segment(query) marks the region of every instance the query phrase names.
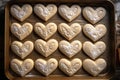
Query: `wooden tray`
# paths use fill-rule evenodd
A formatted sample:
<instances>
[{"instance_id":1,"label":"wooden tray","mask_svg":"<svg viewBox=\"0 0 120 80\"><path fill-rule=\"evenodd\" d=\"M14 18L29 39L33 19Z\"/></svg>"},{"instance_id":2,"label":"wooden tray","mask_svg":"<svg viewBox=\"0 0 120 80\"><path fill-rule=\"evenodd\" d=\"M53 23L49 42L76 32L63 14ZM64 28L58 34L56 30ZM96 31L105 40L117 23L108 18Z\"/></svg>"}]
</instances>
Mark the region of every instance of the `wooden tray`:
<instances>
[{"instance_id":1,"label":"wooden tray","mask_svg":"<svg viewBox=\"0 0 120 80\"><path fill-rule=\"evenodd\" d=\"M115 31L115 26L114 7L113 5L110 1L104 0L67 0L15 0L10 2L6 5L5 12L5 51L5 72L6 76L10 79L21 80L31 79L32 80L69 80L74 80L87 79L85 80L92 79L109 79L114 75L115 71L115 56L116 50L115 52L116 47L115 42L116 44ZM33 25L37 22L41 22L45 24L52 22L56 23L57 25L62 22L70 24L76 22L81 24L82 26L90 22L88 22L83 18L82 14L70 23L66 22L65 20L60 17L58 13L56 15L46 22L45 22L36 16L33 11L31 16L24 21L22 22L20 22L11 16L10 11L10 9L11 5L16 4L21 6L24 4L28 4L32 5L32 8L35 4L39 4L37 3L45 4L43 5L51 4L51 3L56 5L57 7L62 4L64 4L70 6L74 4L75 4L79 5L82 9L87 6L90 6L94 8L99 7L103 7L105 8L107 12L105 17L99 22L97 24L101 23L106 25L107 30L107 34L102 38L100 40L105 42L107 46L107 47L106 51L99 57L105 59L107 63L107 68L103 71L101 72L99 76L95 77L93 77L86 72L83 68L78 71L74 76L70 77L66 76L62 71L60 71L58 67L52 74L47 77L45 77L39 73L36 69L34 69L24 77L21 77L12 71L10 67L10 61L14 58L21 59L12 52L10 47L12 42L16 40L19 41L10 31L10 27L13 22L17 22L21 24L26 23L24 22L29 22ZM55 57L58 61L62 58L68 58L64 55L57 49L57 51L55 51L55 53L50 56L46 58L42 56L34 50L30 55L25 58L25 59L30 58L34 60L34 61L39 58L47 59ZM85 36L82 31L78 36L71 40L70 42L74 40L80 40L82 43L89 40L90 41L91 41L89 38L85 37ZM36 39L40 39L40 37L36 35L34 31L33 30L32 34L20 42L23 42L29 40L35 42ZM78 54L71 58L70 60L74 58L79 58L83 61L84 59L89 58L83 51L80 51L80 54ZM67 40L61 36L60 35L57 31L55 35L51 37L51 39L54 38L59 41L62 40Z\"/></svg>"}]
</instances>

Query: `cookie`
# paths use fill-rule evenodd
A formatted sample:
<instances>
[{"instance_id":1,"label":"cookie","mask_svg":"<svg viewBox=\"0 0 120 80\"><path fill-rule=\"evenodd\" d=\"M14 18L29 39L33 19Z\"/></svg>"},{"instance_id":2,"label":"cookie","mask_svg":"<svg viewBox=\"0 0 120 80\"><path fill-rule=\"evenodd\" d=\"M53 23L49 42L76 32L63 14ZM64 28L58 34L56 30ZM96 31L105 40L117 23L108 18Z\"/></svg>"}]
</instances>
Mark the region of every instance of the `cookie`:
<instances>
[{"instance_id":1,"label":"cookie","mask_svg":"<svg viewBox=\"0 0 120 80\"><path fill-rule=\"evenodd\" d=\"M35 14L43 20L46 21L55 15L57 11L57 9L56 5L52 4L50 4L45 7L45 6L41 4L38 4L34 6L34 10Z\"/></svg>"},{"instance_id":2,"label":"cookie","mask_svg":"<svg viewBox=\"0 0 120 80\"><path fill-rule=\"evenodd\" d=\"M70 43L68 41L62 40L61 42L60 40L59 46L59 50L68 57L70 58L77 54L81 49L82 47L82 43L80 41L76 40L75 40Z\"/></svg>"},{"instance_id":3,"label":"cookie","mask_svg":"<svg viewBox=\"0 0 120 80\"><path fill-rule=\"evenodd\" d=\"M93 76L97 76L106 68L107 64L105 60L101 58L98 59L94 61L90 59L85 59L83 62L83 67L85 70L86 71Z\"/></svg>"},{"instance_id":4,"label":"cookie","mask_svg":"<svg viewBox=\"0 0 120 80\"><path fill-rule=\"evenodd\" d=\"M54 70L55 72L56 67L57 69L58 64L57 60L53 58L52 58L48 60L47 61L43 59L37 59L35 62L35 68L41 73L46 76L50 75Z\"/></svg>"},{"instance_id":5,"label":"cookie","mask_svg":"<svg viewBox=\"0 0 120 80\"><path fill-rule=\"evenodd\" d=\"M30 35L33 30L33 26L29 23L24 23L22 26L18 23L12 23L11 28L12 35L13 33L15 37L16 36L19 40L23 40L25 38L29 35Z\"/></svg>"},{"instance_id":6,"label":"cookie","mask_svg":"<svg viewBox=\"0 0 120 80\"><path fill-rule=\"evenodd\" d=\"M81 9L79 5L73 5L70 7L69 7L66 5L62 5L60 6L59 7L59 13L61 16L62 17L67 21L70 22L80 15L81 11Z\"/></svg>"},{"instance_id":7,"label":"cookie","mask_svg":"<svg viewBox=\"0 0 120 80\"><path fill-rule=\"evenodd\" d=\"M18 41L14 41L13 43L12 41L11 47L12 51L22 59L23 59L29 55L33 50L34 49L34 45L33 42L29 41L27 41L23 43L22 43Z\"/></svg>"},{"instance_id":8,"label":"cookie","mask_svg":"<svg viewBox=\"0 0 120 80\"><path fill-rule=\"evenodd\" d=\"M40 23L36 23L34 26L34 31L42 38L46 40L52 36L53 35L54 35L57 30L57 25L54 23L49 23L45 26L44 24Z\"/></svg>"},{"instance_id":9,"label":"cookie","mask_svg":"<svg viewBox=\"0 0 120 80\"><path fill-rule=\"evenodd\" d=\"M13 71L17 74L21 76L24 76L32 70L34 66L34 63L32 59L26 59L23 61L16 59L12 59L10 66Z\"/></svg>"},{"instance_id":10,"label":"cookie","mask_svg":"<svg viewBox=\"0 0 120 80\"><path fill-rule=\"evenodd\" d=\"M95 10L91 7L85 7L83 10L83 15L86 20L93 24L97 23L98 22L102 19L104 19L102 18L106 15L106 11L103 7L99 7Z\"/></svg>"},{"instance_id":11,"label":"cookie","mask_svg":"<svg viewBox=\"0 0 120 80\"><path fill-rule=\"evenodd\" d=\"M61 23L60 25L59 23L58 29L59 33L68 40L70 40L74 38L76 36L81 32L81 25L77 23L74 23L70 25L70 26L65 23Z\"/></svg>"},{"instance_id":12,"label":"cookie","mask_svg":"<svg viewBox=\"0 0 120 80\"><path fill-rule=\"evenodd\" d=\"M70 61L66 59L64 59L64 58L60 60L59 63L59 67L61 71L62 71L69 76L71 76L77 72L82 66L82 61L81 60L77 58L73 59Z\"/></svg>"},{"instance_id":13,"label":"cookie","mask_svg":"<svg viewBox=\"0 0 120 80\"><path fill-rule=\"evenodd\" d=\"M32 6L28 4L26 4L21 7L17 5L12 5L10 11L12 16L16 18L18 20L22 22L23 21L27 18L32 14Z\"/></svg>"},{"instance_id":14,"label":"cookie","mask_svg":"<svg viewBox=\"0 0 120 80\"><path fill-rule=\"evenodd\" d=\"M54 52L55 52L58 47L58 44L57 40L53 39L48 40L47 42L41 39L39 39L35 41L35 48L39 53L45 57L51 56L50 55Z\"/></svg>"},{"instance_id":15,"label":"cookie","mask_svg":"<svg viewBox=\"0 0 120 80\"><path fill-rule=\"evenodd\" d=\"M86 24L85 26L84 24L83 30L84 34L93 41L94 41L94 42L98 40L104 36L106 34L107 30L105 26L106 25L100 24L99 24L94 27L94 26L90 24Z\"/></svg>"},{"instance_id":16,"label":"cookie","mask_svg":"<svg viewBox=\"0 0 120 80\"><path fill-rule=\"evenodd\" d=\"M104 42L100 41L97 42L93 44L92 42L88 41L87 41L83 43L83 50L90 58L94 59L98 58L101 54L103 54L106 49L106 46Z\"/></svg>"}]
</instances>

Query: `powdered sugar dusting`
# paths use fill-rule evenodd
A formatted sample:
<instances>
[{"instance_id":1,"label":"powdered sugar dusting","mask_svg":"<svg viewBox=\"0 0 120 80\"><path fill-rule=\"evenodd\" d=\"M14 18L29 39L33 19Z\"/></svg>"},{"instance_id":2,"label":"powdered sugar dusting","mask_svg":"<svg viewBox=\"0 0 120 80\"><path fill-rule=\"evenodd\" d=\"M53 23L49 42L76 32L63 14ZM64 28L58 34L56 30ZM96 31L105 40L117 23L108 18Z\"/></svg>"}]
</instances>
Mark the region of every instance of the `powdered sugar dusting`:
<instances>
[{"instance_id":1,"label":"powdered sugar dusting","mask_svg":"<svg viewBox=\"0 0 120 80\"><path fill-rule=\"evenodd\" d=\"M92 57L95 58L97 57L95 56L97 56L102 53L101 52L96 46L94 46L90 49L89 49Z\"/></svg>"},{"instance_id":2,"label":"powdered sugar dusting","mask_svg":"<svg viewBox=\"0 0 120 80\"><path fill-rule=\"evenodd\" d=\"M71 54L75 54L77 52L72 48L75 47L70 44L66 45L62 44L64 45L61 45L61 46L66 53L70 55Z\"/></svg>"},{"instance_id":3,"label":"powdered sugar dusting","mask_svg":"<svg viewBox=\"0 0 120 80\"><path fill-rule=\"evenodd\" d=\"M20 10L20 11L15 8L13 8L13 10L15 14L18 18L23 18L26 14L27 13L23 10Z\"/></svg>"},{"instance_id":4,"label":"powdered sugar dusting","mask_svg":"<svg viewBox=\"0 0 120 80\"><path fill-rule=\"evenodd\" d=\"M76 34L72 31L74 30L69 29L71 28L68 29L64 27L61 27L61 30L62 34L66 35L65 36L70 38L74 36Z\"/></svg>"},{"instance_id":5,"label":"powdered sugar dusting","mask_svg":"<svg viewBox=\"0 0 120 80\"><path fill-rule=\"evenodd\" d=\"M12 65L16 71L17 72L22 76L24 76L28 71L29 73L29 70L31 69L30 65L31 67L31 63L30 62L26 62L26 64L22 65L18 65L17 63L13 62Z\"/></svg>"},{"instance_id":6,"label":"powdered sugar dusting","mask_svg":"<svg viewBox=\"0 0 120 80\"><path fill-rule=\"evenodd\" d=\"M50 12L51 10L51 7L50 10L48 8L43 7L39 6L40 7L37 7L38 12L40 12L42 16L46 17L52 13Z\"/></svg>"},{"instance_id":7,"label":"powdered sugar dusting","mask_svg":"<svg viewBox=\"0 0 120 80\"><path fill-rule=\"evenodd\" d=\"M64 16L65 15L68 19L72 19L73 15L74 17L76 12L76 7L75 9L71 8L73 9L65 8L60 8L60 9Z\"/></svg>"},{"instance_id":8,"label":"powdered sugar dusting","mask_svg":"<svg viewBox=\"0 0 120 80\"><path fill-rule=\"evenodd\" d=\"M92 28L88 27L84 30L90 35L90 36L96 40L99 36L98 32L99 33L100 32L94 29L92 31Z\"/></svg>"},{"instance_id":9,"label":"powdered sugar dusting","mask_svg":"<svg viewBox=\"0 0 120 80\"><path fill-rule=\"evenodd\" d=\"M42 36L46 37L54 32L52 32L54 29L54 25L52 25L44 28L36 27L36 29Z\"/></svg>"},{"instance_id":10,"label":"powdered sugar dusting","mask_svg":"<svg viewBox=\"0 0 120 80\"><path fill-rule=\"evenodd\" d=\"M12 33L13 31L16 35L21 36L26 34L27 36L30 32L29 31L29 27L27 26L24 27L24 26L20 28L14 25L12 28Z\"/></svg>"},{"instance_id":11,"label":"powdered sugar dusting","mask_svg":"<svg viewBox=\"0 0 120 80\"><path fill-rule=\"evenodd\" d=\"M79 68L79 64L71 65L73 64L69 65L66 65L66 64L62 62L60 65L61 67L62 68L68 73L71 75L76 72Z\"/></svg>"},{"instance_id":12,"label":"powdered sugar dusting","mask_svg":"<svg viewBox=\"0 0 120 80\"><path fill-rule=\"evenodd\" d=\"M37 64L37 68L43 72L44 73L46 74L44 75L48 75L54 70L54 66L55 64L56 63L52 62L49 64L46 62L44 65L42 62L38 62Z\"/></svg>"},{"instance_id":13,"label":"powdered sugar dusting","mask_svg":"<svg viewBox=\"0 0 120 80\"><path fill-rule=\"evenodd\" d=\"M98 16L97 12L94 12L94 16L93 13L91 11L87 10L86 11L86 12L89 17L89 19L93 21L93 22L97 22L95 21L99 20L100 17Z\"/></svg>"}]
</instances>

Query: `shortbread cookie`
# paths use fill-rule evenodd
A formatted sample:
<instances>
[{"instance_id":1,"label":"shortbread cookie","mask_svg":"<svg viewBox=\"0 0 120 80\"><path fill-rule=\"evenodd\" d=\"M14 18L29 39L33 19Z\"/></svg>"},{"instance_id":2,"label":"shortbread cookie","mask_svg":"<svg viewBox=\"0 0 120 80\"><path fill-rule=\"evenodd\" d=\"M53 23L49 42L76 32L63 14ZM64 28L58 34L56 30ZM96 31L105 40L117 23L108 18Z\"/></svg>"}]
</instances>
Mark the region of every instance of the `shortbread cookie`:
<instances>
[{"instance_id":1,"label":"shortbread cookie","mask_svg":"<svg viewBox=\"0 0 120 80\"><path fill-rule=\"evenodd\" d=\"M103 54L106 49L106 46L104 42L100 41L99 41L94 44L89 41L87 41L83 43L83 50L90 58L95 59L101 55L102 54Z\"/></svg>"},{"instance_id":2,"label":"shortbread cookie","mask_svg":"<svg viewBox=\"0 0 120 80\"><path fill-rule=\"evenodd\" d=\"M22 59L23 59L27 56L33 51L34 47L34 46L33 42L29 41L27 41L23 43L22 43L18 41L14 41L13 43L12 41L11 47L12 51Z\"/></svg>"},{"instance_id":3,"label":"shortbread cookie","mask_svg":"<svg viewBox=\"0 0 120 80\"><path fill-rule=\"evenodd\" d=\"M60 25L59 23L58 30L62 36L64 36L67 40L71 40L72 39L76 36L81 32L81 25L77 23L74 23L70 25L70 26L65 23L61 23Z\"/></svg>"},{"instance_id":4,"label":"shortbread cookie","mask_svg":"<svg viewBox=\"0 0 120 80\"><path fill-rule=\"evenodd\" d=\"M99 24L94 27L94 26L90 24L86 24L85 26L84 24L83 30L84 34L88 37L93 41L97 41L98 40L104 36L106 34L107 30L105 26L106 25L100 24Z\"/></svg>"},{"instance_id":5,"label":"shortbread cookie","mask_svg":"<svg viewBox=\"0 0 120 80\"><path fill-rule=\"evenodd\" d=\"M68 57L70 58L74 56L76 54L81 50L82 46L81 42L77 40L75 40L70 43L68 41L62 40L61 42L60 40L59 47L60 51Z\"/></svg>"},{"instance_id":6,"label":"shortbread cookie","mask_svg":"<svg viewBox=\"0 0 120 80\"><path fill-rule=\"evenodd\" d=\"M11 8L10 12L12 13L10 14L18 20L21 21L23 21L27 18L32 14L32 6L28 4L23 5L20 9L20 6L16 5L12 5Z\"/></svg>"},{"instance_id":7,"label":"shortbread cookie","mask_svg":"<svg viewBox=\"0 0 120 80\"><path fill-rule=\"evenodd\" d=\"M84 18L90 22L90 23L94 24L98 22L105 16L106 12L106 10L102 7L100 7L95 10L91 7L85 7L83 10L83 14Z\"/></svg>"},{"instance_id":8,"label":"shortbread cookie","mask_svg":"<svg viewBox=\"0 0 120 80\"><path fill-rule=\"evenodd\" d=\"M24 76L32 70L34 66L34 63L32 59L27 59L23 61L16 59L12 59L11 64L10 65L12 70L16 73L21 76Z\"/></svg>"},{"instance_id":9,"label":"shortbread cookie","mask_svg":"<svg viewBox=\"0 0 120 80\"><path fill-rule=\"evenodd\" d=\"M98 73L100 73L106 68L107 64L105 60L101 58L97 59L96 61L94 61L90 59L85 59L83 62L83 67L87 72L93 76L96 76L100 74Z\"/></svg>"},{"instance_id":10,"label":"shortbread cookie","mask_svg":"<svg viewBox=\"0 0 120 80\"><path fill-rule=\"evenodd\" d=\"M39 17L45 21L46 21L56 14L57 10L57 9L56 5L52 4L50 4L45 7L45 6L41 4L37 4L36 6L35 4L34 10L35 14Z\"/></svg>"},{"instance_id":11,"label":"shortbread cookie","mask_svg":"<svg viewBox=\"0 0 120 80\"><path fill-rule=\"evenodd\" d=\"M75 74L81 67L82 65L82 61L80 59L76 58L70 61L66 59L65 60L64 58L60 60L59 63L59 67L63 72L69 76L71 76Z\"/></svg>"},{"instance_id":12,"label":"shortbread cookie","mask_svg":"<svg viewBox=\"0 0 120 80\"><path fill-rule=\"evenodd\" d=\"M39 39L35 41L35 48L39 53L45 57L47 57L53 53L54 52L56 52L54 51L58 48L58 44L57 40L53 39L48 40L47 42L41 39Z\"/></svg>"},{"instance_id":13,"label":"shortbread cookie","mask_svg":"<svg viewBox=\"0 0 120 80\"><path fill-rule=\"evenodd\" d=\"M69 7L65 5L61 5L59 8L59 13L61 16L62 17L69 22L70 22L74 19L80 15L81 11L81 9L79 5L72 5L70 9Z\"/></svg>"},{"instance_id":14,"label":"shortbread cookie","mask_svg":"<svg viewBox=\"0 0 120 80\"><path fill-rule=\"evenodd\" d=\"M35 62L35 68L41 73L46 76L50 75L54 70L55 72L56 67L57 69L58 64L57 60L53 58L52 58L48 60L47 61L43 59L37 59Z\"/></svg>"},{"instance_id":15,"label":"shortbread cookie","mask_svg":"<svg viewBox=\"0 0 120 80\"><path fill-rule=\"evenodd\" d=\"M30 23L24 23L22 26L18 23L13 23L11 26L11 31L19 40L23 40L25 38L29 35L30 35L31 31L32 33L33 27Z\"/></svg>"},{"instance_id":16,"label":"shortbread cookie","mask_svg":"<svg viewBox=\"0 0 120 80\"><path fill-rule=\"evenodd\" d=\"M55 34L55 33L57 30L57 25L54 23L49 23L45 26L44 24L40 23L36 23L34 27L34 31L42 38L46 40L49 38L54 34Z\"/></svg>"}]
</instances>

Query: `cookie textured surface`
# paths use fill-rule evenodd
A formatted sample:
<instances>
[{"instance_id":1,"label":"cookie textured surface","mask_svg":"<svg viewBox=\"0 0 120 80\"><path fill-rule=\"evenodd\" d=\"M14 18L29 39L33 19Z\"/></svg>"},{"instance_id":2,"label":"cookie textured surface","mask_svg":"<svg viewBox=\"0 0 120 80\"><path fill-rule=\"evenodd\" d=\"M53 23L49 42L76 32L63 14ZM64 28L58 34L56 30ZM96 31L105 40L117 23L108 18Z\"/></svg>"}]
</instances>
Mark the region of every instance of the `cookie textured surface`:
<instances>
[{"instance_id":1,"label":"cookie textured surface","mask_svg":"<svg viewBox=\"0 0 120 80\"><path fill-rule=\"evenodd\" d=\"M106 15L106 11L103 7L99 7L95 10L91 7L85 7L83 10L83 14L84 18L90 22L90 23L94 24L98 22L102 19L104 19L102 18Z\"/></svg>"},{"instance_id":2,"label":"cookie textured surface","mask_svg":"<svg viewBox=\"0 0 120 80\"><path fill-rule=\"evenodd\" d=\"M93 44L92 42L88 41L87 41L83 43L83 50L90 58L94 59L98 58L101 54L103 54L106 49L106 45L103 41L99 41Z\"/></svg>"},{"instance_id":3,"label":"cookie textured surface","mask_svg":"<svg viewBox=\"0 0 120 80\"><path fill-rule=\"evenodd\" d=\"M70 58L77 54L81 49L82 47L82 43L80 41L76 40L75 40L70 43L67 41L63 40L59 42L59 50L68 57Z\"/></svg>"},{"instance_id":4,"label":"cookie textured surface","mask_svg":"<svg viewBox=\"0 0 120 80\"><path fill-rule=\"evenodd\" d=\"M76 36L81 32L81 25L78 23L74 23L70 25L70 26L65 23L62 23L58 25L58 30L60 34L68 40L70 40L74 38Z\"/></svg>"},{"instance_id":5,"label":"cookie textured surface","mask_svg":"<svg viewBox=\"0 0 120 80\"><path fill-rule=\"evenodd\" d=\"M26 4L21 7L17 5L12 5L10 11L12 16L16 18L18 20L22 22L23 21L31 15L33 10L32 11L32 6L28 4Z\"/></svg>"},{"instance_id":6,"label":"cookie textured surface","mask_svg":"<svg viewBox=\"0 0 120 80\"><path fill-rule=\"evenodd\" d=\"M36 23L34 26L34 31L42 38L46 40L52 36L54 35L57 30L57 25L54 23L49 23L45 26L44 24L40 23Z\"/></svg>"},{"instance_id":7,"label":"cookie textured surface","mask_svg":"<svg viewBox=\"0 0 120 80\"><path fill-rule=\"evenodd\" d=\"M52 58L48 60L47 61L43 59L37 59L35 62L35 68L41 73L46 76L50 75L54 70L55 72L56 67L57 69L58 64L57 60L53 58Z\"/></svg>"},{"instance_id":8,"label":"cookie textured surface","mask_svg":"<svg viewBox=\"0 0 120 80\"><path fill-rule=\"evenodd\" d=\"M33 26L29 23L24 23L22 26L18 23L12 23L11 28L12 35L13 33L15 37L16 36L19 40L23 40L24 39L28 36L30 35L33 30Z\"/></svg>"},{"instance_id":9,"label":"cookie textured surface","mask_svg":"<svg viewBox=\"0 0 120 80\"><path fill-rule=\"evenodd\" d=\"M96 41L100 39L106 34L107 30L105 25L101 24L99 24L94 27L94 26L90 24L86 24L85 26L84 24L83 30L84 34L93 41L95 42Z\"/></svg>"},{"instance_id":10,"label":"cookie textured surface","mask_svg":"<svg viewBox=\"0 0 120 80\"><path fill-rule=\"evenodd\" d=\"M33 42L29 41L27 41L23 43L22 43L18 41L14 41L13 43L12 41L11 47L12 51L22 59L23 59L29 55L33 50L34 49L34 45Z\"/></svg>"},{"instance_id":11,"label":"cookie textured surface","mask_svg":"<svg viewBox=\"0 0 120 80\"><path fill-rule=\"evenodd\" d=\"M34 10L35 14L43 20L46 21L55 15L57 11L57 9L56 5L52 4L50 4L45 7L45 6L41 4L37 4L36 6L35 4Z\"/></svg>"},{"instance_id":12,"label":"cookie textured surface","mask_svg":"<svg viewBox=\"0 0 120 80\"><path fill-rule=\"evenodd\" d=\"M94 61L89 59L85 59L83 62L83 67L87 72L93 76L98 76L99 74L100 73L106 68L107 64L105 60L101 58L98 59Z\"/></svg>"},{"instance_id":13,"label":"cookie textured surface","mask_svg":"<svg viewBox=\"0 0 120 80\"><path fill-rule=\"evenodd\" d=\"M12 70L16 73L21 76L24 76L32 70L34 66L34 63L32 59L26 59L23 61L16 59L12 59L10 66Z\"/></svg>"},{"instance_id":14,"label":"cookie textured surface","mask_svg":"<svg viewBox=\"0 0 120 80\"><path fill-rule=\"evenodd\" d=\"M66 21L70 22L80 15L81 11L81 9L79 5L73 5L70 7L69 7L66 5L60 5L59 7L59 11L58 9L60 16L61 14L61 18L62 16Z\"/></svg>"},{"instance_id":15,"label":"cookie textured surface","mask_svg":"<svg viewBox=\"0 0 120 80\"><path fill-rule=\"evenodd\" d=\"M77 58L73 59L70 61L66 59L65 60L64 58L60 60L59 63L59 67L61 71L62 71L69 76L71 76L75 74L81 67L82 65L82 61L81 60Z\"/></svg>"},{"instance_id":16,"label":"cookie textured surface","mask_svg":"<svg viewBox=\"0 0 120 80\"><path fill-rule=\"evenodd\" d=\"M35 48L39 53L45 57L47 57L53 53L55 52L58 47L58 41L54 39L51 39L47 41L47 42L41 39L39 39L35 41Z\"/></svg>"}]
</instances>

